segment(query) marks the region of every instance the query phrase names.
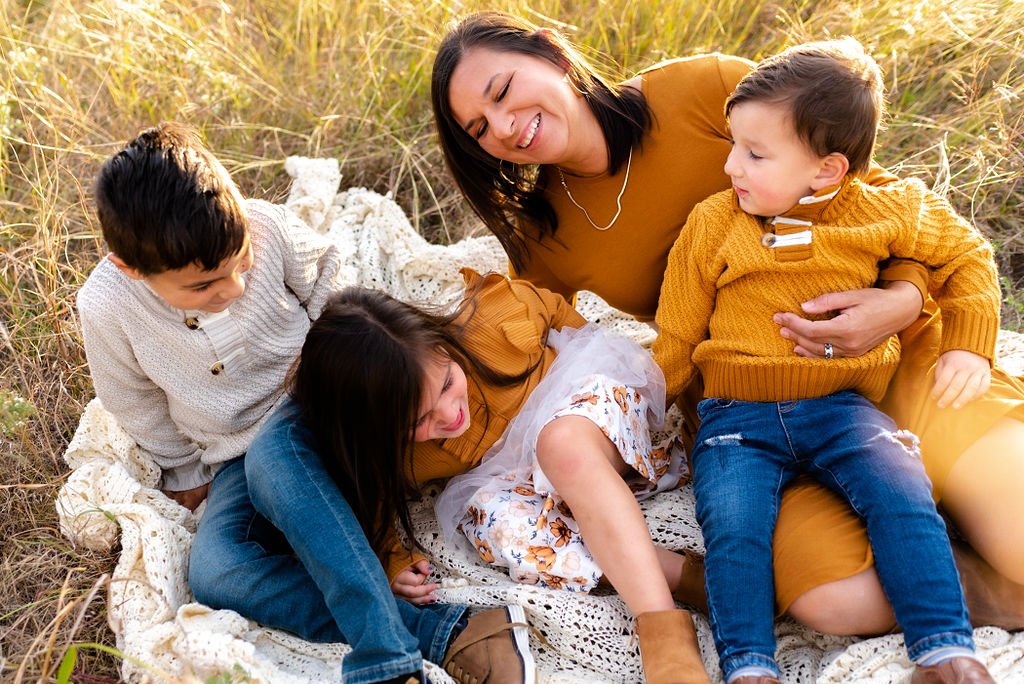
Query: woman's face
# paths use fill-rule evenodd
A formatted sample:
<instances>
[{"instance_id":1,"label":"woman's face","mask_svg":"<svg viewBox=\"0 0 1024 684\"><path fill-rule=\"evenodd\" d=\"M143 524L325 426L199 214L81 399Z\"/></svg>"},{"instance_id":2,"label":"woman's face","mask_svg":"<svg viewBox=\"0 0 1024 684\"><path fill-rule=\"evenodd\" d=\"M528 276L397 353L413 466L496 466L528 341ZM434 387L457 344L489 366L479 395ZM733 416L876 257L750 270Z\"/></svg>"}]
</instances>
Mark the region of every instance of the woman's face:
<instances>
[{"instance_id":1,"label":"woman's face","mask_svg":"<svg viewBox=\"0 0 1024 684\"><path fill-rule=\"evenodd\" d=\"M576 134L581 128L581 117L594 117L582 96L573 89L563 69L548 60L530 54L475 47L465 52L451 77L448 96L451 110L457 124L476 140L484 151L499 159L522 164L556 164L570 167L586 146L581 149Z\"/></svg>"},{"instance_id":2,"label":"woman's face","mask_svg":"<svg viewBox=\"0 0 1024 684\"><path fill-rule=\"evenodd\" d=\"M446 354L438 353L430 358L426 363L424 379L424 393L420 403L419 417L414 428L413 440L418 443L429 440L455 438L466 432L470 425L467 380L463 369Z\"/></svg>"}]
</instances>

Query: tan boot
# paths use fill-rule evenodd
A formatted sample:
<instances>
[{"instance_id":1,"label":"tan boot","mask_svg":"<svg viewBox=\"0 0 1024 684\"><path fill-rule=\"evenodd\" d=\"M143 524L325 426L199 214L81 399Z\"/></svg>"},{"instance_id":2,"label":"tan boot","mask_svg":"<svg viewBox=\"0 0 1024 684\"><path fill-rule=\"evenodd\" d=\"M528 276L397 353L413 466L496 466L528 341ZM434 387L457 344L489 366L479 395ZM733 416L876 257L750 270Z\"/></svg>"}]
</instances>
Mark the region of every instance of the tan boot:
<instances>
[{"instance_id":1,"label":"tan boot","mask_svg":"<svg viewBox=\"0 0 1024 684\"><path fill-rule=\"evenodd\" d=\"M991 676L987 669L980 661L967 657L956 657L934 666L917 666L912 676L911 684L995 684L995 680Z\"/></svg>"},{"instance_id":2,"label":"tan boot","mask_svg":"<svg viewBox=\"0 0 1024 684\"><path fill-rule=\"evenodd\" d=\"M991 625L1011 631L1021 630L1024 626L1024 585L1014 583L999 573L964 542L954 541L952 545L955 560L961 578L968 610L972 624L977 627Z\"/></svg>"},{"instance_id":3,"label":"tan boot","mask_svg":"<svg viewBox=\"0 0 1024 684\"><path fill-rule=\"evenodd\" d=\"M636 626L644 672L647 684L711 684L701 657L695 629L689 612L684 610L669 610L642 613L636 617Z\"/></svg>"},{"instance_id":4,"label":"tan boot","mask_svg":"<svg viewBox=\"0 0 1024 684\"><path fill-rule=\"evenodd\" d=\"M683 551L685 558L679 578L672 587L672 595L675 600L696 609L704 615L708 616L708 611L704 580L704 558L691 551Z\"/></svg>"}]
</instances>

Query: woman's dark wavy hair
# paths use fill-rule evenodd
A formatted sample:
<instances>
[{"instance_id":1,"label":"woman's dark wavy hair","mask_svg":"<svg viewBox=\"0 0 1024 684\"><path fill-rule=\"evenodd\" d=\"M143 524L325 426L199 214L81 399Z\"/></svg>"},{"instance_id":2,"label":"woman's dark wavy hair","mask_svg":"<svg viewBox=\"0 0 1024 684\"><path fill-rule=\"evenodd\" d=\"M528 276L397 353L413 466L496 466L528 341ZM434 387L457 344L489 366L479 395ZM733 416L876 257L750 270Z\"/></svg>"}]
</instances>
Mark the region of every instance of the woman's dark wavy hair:
<instances>
[{"instance_id":1,"label":"woman's dark wavy hair","mask_svg":"<svg viewBox=\"0 0 1024 684\"><path fill-rule=\"evenodd\" d=\"M350 286L332 296L320 317L311 325L299 357L288 375L288 392L301 410L302 420L313 432L320 457L352 509L372 547L381 551L396 518L411 542L418 545L413 534L408 502L418 495L406 472L411 471L414 429L419 416L427 366L441 350L467 370L467 377L502 386L523 381L537 366L513 376L500 373L483 364L462 343L463 326L458 323L459 317L471 316L474 300L471 294L455 312L437 315L403 303L380 291Z\"/></svg>"},{"instance_id":2,"label":"woman's dark wavy hair","mask_svg":"<svg viewBox=\"0 0 1024 684\"><path fill-rule=\"evenodd\" d=\"M500 12L487 11L470 15L457 24L442 41L434 61L431 83L431 100L441 147L447 164L459 188L475 212L501 243L516 271L525 267L526 253L524 238L517 230L517 221L534 227L540 239L557 231L557 216L537 182L539 175L536 166L504 162L486 153L474 138L459 125L452 112L449 100L450 78L466 52L477 47L506 52L519 52L543 58L565 70L571 84L585 99L597 118L608 144L610 173L615 174L652 125L652 115L644 97L638 90L609 83L582 57L574 46L557 32L544 30L520 18Z\"/></svg>"}]
</instances>

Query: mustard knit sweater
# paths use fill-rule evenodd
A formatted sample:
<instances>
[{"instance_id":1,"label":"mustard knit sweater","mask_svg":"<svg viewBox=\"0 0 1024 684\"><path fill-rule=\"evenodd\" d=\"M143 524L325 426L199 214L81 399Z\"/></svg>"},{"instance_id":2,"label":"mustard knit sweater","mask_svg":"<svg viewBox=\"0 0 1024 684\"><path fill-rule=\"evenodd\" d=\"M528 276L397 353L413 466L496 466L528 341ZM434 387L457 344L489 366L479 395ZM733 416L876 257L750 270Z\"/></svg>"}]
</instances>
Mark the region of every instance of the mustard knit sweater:
<instances>
[{"instance_id":1,"label":"mustard knit sweater","mask_svg":"<svg viewBox=\"0 0 1024 684\"><path fill-rule=\"evenodd\" d=\"M913 179L874 188L850 178L839 186L805 199L782 218L767 220L746 214L739 208L732 189L715 195L695 207L669 256L656 318L661 330L654 346L655 358L666 374L668 398L676 397L700 370L704 380L704 396L749 401L782 401L823 396L849 388L875 401L880 400L899 361L899 342L895 335L862 357L826 360L803 358L793 353L792 343L781 337L771 315L777 312L800 312L800 304L824 293L871 287L877 279L879 262L892 257L911 259L929 267L929 289L943 311L942 351L964 349L992 359L999 325L1000 291L990 245L971 225L957 215L946 201ZM767 232L783 235L810 231L811 244L768 247L763 239Z\"/></svg>"}]
</instances>

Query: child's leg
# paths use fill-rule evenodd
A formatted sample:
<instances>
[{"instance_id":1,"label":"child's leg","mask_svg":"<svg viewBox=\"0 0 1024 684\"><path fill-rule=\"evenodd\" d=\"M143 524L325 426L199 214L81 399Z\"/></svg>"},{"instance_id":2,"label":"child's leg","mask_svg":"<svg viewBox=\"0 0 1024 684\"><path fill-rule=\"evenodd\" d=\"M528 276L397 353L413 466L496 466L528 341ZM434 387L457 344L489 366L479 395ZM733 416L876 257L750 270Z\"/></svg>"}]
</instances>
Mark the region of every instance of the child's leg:
<instances>
[{"instance_id":1,"label":"child's leg","mask_svg":"<svg viewBox=\"0 0 1024 684\"><path fill-rule=\"evenodd\" d=\"M541 431L537 445L537 457L540 467L572 512L587 548L634 615L650 611L669 610L675 607L645 520L634 495L622 476L630 470L615 446L589 418L569 415L553 420Z\"/></svg>"},{"instance_id":2,"label":"child's leg","mask_svg":"<svg viewBox=\"0 0 1024 684\"><path fill-rule=\"evenodd\" d=\"M623 477L633 471L620 454L618 449L592 420L578 415L566 415L553 420L542 429L537 441L537 461L545 476L571 510L587 549L635 616L645 677L649 684L709 684L690 615L676 608L645 520L635 497Z\"/></svg>"},{"instance_id":3,"label":"child's leg","mask_svg":"<svg viewBox=\"0 0 1024 684\"><path fill-rule=\"evenodd\" d=\"M851 392L845 392L804 403L786 424L814 457L814 469L825 484L846 496L855 510L865 519L876 560L876 569L904 632L909 656L916 661L942 648L955 647L973 651L972 630L969 624L964 597L944 526L931 497L931 489L916 447L916 437L898 434L894 422L864 398ZM905 443L907 438L915 442L911 448Z\"/></svg>"},{"instance_id":4,"label":"child's leg","mask_svg":"<svg viewBox=\"0 0 1024 684\"><path fill-rule=\"evenodd\" d=\"M243 459L239 458L222 465L212 483L206 508L191 548L189 568L189 583L197 601L218 609L231 609L266 626L293 632L306 639L317 642L336 642L344 639L323 601L322 596L287 545L282 534L256 511L249 496ZM260 593L268 578L274 578L273 595L286 588L292 598L283 605Z\"/></svg>"},{"instance_id":5,"label":"child's leg","mask_svg":"<svg viewBox=\"0 0 1024 684\"><path fill-rule=\"evenodd\" d=\"M788 476L786 464L792 460L786 452L787 438L778 418L779 406L771 403L736 402L710 399L701 402L698 410L702 422L696 438L693 454L693 477L697 516L705 541L706 584L710 617L725 681L742 669L756 668L779 675L779 669L775 661L774 602L771 543L781 490Z\"/></svg>"},{"instance_id":6,"label":"child's leg","mask_svg":"<svg viewBox=\"0 0 1024 684\"><path fill-rule=\"evenodd\" d=\"M708 610L704 585L704 563L701 555L671 551L657 546L656 552L671 593L675 600L699 610L702 614L707 615Z\"/></svg>"},{"instance_id":7,"label":"child's leg","mask_svg":"<svg viewBox=\"0 0 1024 684\"><path fill-rule=\"evenodd\" d=\"M420 668L422 658L442 663L454 630L466 611L464 606L448 605L423 610L394 597L382 568L346 501L314 452L311 435L298 424L289 404L270 417L245 456L245 472L253 506L283 532L298 559L278 573L265 574L258 563L248 570L257 577L251 602L274 605L280 613L294 613L297 621L313 611L326 613L353 649L344 660L345 681L374 681L407 673Z\"/></svg>"}]
</instances>

